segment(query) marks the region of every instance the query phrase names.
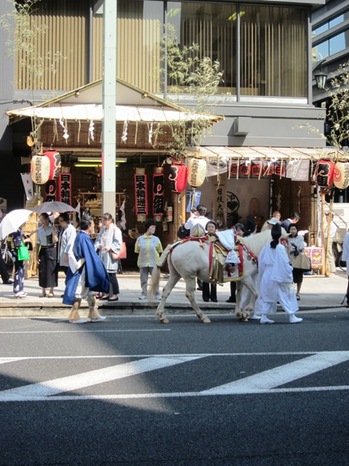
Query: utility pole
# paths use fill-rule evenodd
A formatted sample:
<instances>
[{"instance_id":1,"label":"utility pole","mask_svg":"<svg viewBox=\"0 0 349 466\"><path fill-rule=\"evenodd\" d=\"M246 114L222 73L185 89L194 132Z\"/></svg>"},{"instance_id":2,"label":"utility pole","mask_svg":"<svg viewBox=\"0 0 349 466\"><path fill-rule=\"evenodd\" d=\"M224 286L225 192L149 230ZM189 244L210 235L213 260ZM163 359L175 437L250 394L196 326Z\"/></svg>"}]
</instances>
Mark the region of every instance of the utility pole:
<instances>
[{"instance_id":1,"label":"utility pole","mask_svg":"<svg viewBox=\"0 0 349 466\"><path fill-rule=\"evenodd\" d=\"M102 152L102 204L103 212L110 212L115 219L116 200L115 198L116 186L115 166L116 152L116 74L117 26L117 0L104 0L103 17L104 34L103 39L103 129Z\"/></svg>"}]
</instances>

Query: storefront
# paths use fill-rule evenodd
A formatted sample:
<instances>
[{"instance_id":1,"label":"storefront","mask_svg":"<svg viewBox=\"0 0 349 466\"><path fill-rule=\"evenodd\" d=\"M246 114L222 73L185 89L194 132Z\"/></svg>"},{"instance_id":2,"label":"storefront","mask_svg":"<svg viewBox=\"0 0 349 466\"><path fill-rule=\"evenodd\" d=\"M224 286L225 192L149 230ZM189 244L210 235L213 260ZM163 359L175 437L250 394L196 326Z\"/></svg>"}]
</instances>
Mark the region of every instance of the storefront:
<instances>
[{"instance_id":1,"label":"storefront","mask_svg":"<svg viewBox=\"0 0 349 466\"><path fill-rule=\"evenodd\" d=\"M132 245L138 234L143 233L142 225L146 218L153 217L158 221L157 234L165 245L174 240L180 223L184 222L192 204L200 202L207 206L209 217L217 220L221 228L226 228L239 221L246 222L251 216L259 228L274 210L279 210L286 219L293 210L301 213L300 228L309 231L308 245L318 245L319 217L319 198L316 186L311 180L318 160L322 158L339 158L331 149L292 148L200 146L193 152L185 151L180 161L171 157L171 125L183 119L189 123L194 118L206 118L208 127L216 123L222 118L214 115L196 115L118 80L117 87L118 104L116 110L117 139L116 150L116 187L115 218L121 221L129 242L129 258L131 264L135 262ZM80 216L87 211L98 219L102 214L102 158L101 154L102 132L102 82L97 81L36 107L15 110L8 113L12 124L23 118L31 119L33 129L28 137L30 143L43 148L43 152L52 149L60 154L62 169L58 177L41 186L40 191L44 199L58 199L79 207ZM187 172L193 160L196 165L189 176ZM176 172L178 161L181 169L181 175ZM184 181L176 179L177 175L184 177Z\"/></svg>"}]
</instances>

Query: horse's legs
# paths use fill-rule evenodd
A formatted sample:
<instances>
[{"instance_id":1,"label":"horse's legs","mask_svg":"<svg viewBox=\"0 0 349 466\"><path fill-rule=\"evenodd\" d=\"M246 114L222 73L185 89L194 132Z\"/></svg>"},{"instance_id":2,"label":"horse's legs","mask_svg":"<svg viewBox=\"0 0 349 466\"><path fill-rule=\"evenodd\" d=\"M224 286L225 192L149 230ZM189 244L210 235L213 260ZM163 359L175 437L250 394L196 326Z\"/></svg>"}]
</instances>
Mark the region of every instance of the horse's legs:
<instances>
[{"instance_id":1,"label":"horse's legs","mask_svg":"<svg viewBox=\"0 0 349 466\"><path fill-rule=\"evenodd\" d=\"M249 316L251 311L254 309L254 305L256 300L258 296L255 285L254 281L251 275L247 275L238 283L237 288L238 291L237 296L237 300L235 311L237 317L241 318L242 321L248 321ZM245 308L244 310L241 310L241 296L242 286L246 286L247 289L251 292L251 296L249 304Z\"/></svg>"},{"instance_id":2,"label":"horse's legs","mask_svg":"<svg viewBox=\"0 0 349 466\"><path fill-rule=\"evenodd\" d=\"M241 279L241 281L236 281L236 296L235 313L236 317L240 318L244 318L242 316L241 310L241 306L242 288L243 284Z\"/></svg>"},{"instance_id":3,"label":"horse's legs","mask_svg":"<svg viewBox=\"0 0 349 466\"><path fill-rule=\"evenodd\" d=\"M161 299L159 304L157 308L156 315L160 322L165 324L169 323L169 321L165 315L164 313L165 305L167 299L175 285L177 284L180 279L180 275L176 273L174 269L172 268L170 275L170 277L163 290Z\"/></svg>"},{"instance_id":4,"label":"horse's legs","mask_svg":"<svg viewBox=\"0 0 349 466\"><path fill-rule=\"evenodd\" d=\"M195 312L198 318L204 323L211 323L210 319L206 316L196 303L195 296L196 277L193 278L186 281L186 296Z\"/></svg>"}]
</instances>

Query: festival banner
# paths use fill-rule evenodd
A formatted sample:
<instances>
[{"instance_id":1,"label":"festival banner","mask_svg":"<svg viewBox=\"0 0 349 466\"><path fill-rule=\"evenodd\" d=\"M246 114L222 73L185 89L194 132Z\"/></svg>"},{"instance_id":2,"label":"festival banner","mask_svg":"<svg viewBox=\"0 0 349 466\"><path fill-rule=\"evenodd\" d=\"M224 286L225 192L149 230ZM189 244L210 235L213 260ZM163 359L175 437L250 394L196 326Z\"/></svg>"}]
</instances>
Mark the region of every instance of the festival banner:
<instances>
[{"instance_id":1,"label":"festival banner","mask_svg":"<svg viewBox=\"0 0 349 466\"><path fill-rule=\"evenodd\" d=\"M31 178L30 173L21 173L21 176L27 200L29 200L33 199L34 192L33 183L33 182Z\"/></svg>"},{"instance_id":2,"label":"festival banner","mask_svg":"<svg viewBox=\"0 0 349 466\"><path fill-rule=\"evenodd\" d=\"M152 180L153 181L152 185L153 199L153 216L156 221L161 221L164 211L164 178L163 167L155 167Z\"/></svg>"},{"instance_id":3,"label":"festival banner","mask_svg":"<svg viewBox=\"0 0 349 466\"><path fill-rule=\"evenodd\" d=\"M72 197L72 178L71 173L60 173L58 179L58 192L57 194L58 200L66 203L70 205L71 205Z\"/></svg>"},{"instance_id":4,"label":"festival banner","mask_svg":"<svg viewBox=\"0 0 349 466\"><path fill-rule=\"evenodd\" d=\"M147 176L145 173L145 168L136 168L136 172L134 176L135 196L135 210L137 217L137 221L141 222L145 221L148 214L148 205L147 182Z\"/></svg>"}]
</instances>

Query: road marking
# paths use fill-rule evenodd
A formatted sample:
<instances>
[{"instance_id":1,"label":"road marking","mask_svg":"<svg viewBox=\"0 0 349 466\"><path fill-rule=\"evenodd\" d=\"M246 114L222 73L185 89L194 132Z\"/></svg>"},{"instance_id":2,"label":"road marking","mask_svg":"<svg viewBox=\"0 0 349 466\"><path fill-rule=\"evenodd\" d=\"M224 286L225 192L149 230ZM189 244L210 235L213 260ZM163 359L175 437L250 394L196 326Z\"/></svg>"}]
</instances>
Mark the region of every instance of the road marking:
<instances>
[{"instance_id":1,"label":"road marking","mask_svg":"<svg viewBox=\"0 0 349 466\"><path fill-rule=\"evenodd\" d=\"M180 364L200 358L201 357L188 357L182 356L177 358L155 357L149 358L96 370L39 383L26 385L24 386L6 390L0 392L0 401L20 401L28 398L37 397L49 397L57 394L112 381L155 370Z\"/></svg>"},{"instance_id":2,"label":"road marking","mask_svg":"<svg viewBox=\"0 0 349 466\"><path fill-rule=\"evenodd\" d=\"M223 395L236 394L259 393L261 391L270 390L303 377L307 376L322 370L349 360L349 352L328 352L326 353L318 353L312 356L299 360L247 377L207 390L200 392L203 394L219 394Z\"/></svg>"},{"instance_id":3,"label":"road marking","mask_svg":"<svg viewBox=\"0 0 349 466\"><path fill-rule=\"evenodd\" d=\"M62 333L66 334L75 333L86 333L90 334L95 333L117 333L140 332L164 332L171 331L171 329L116 329L110 330L106 329L96 330L90 330L90 328L87 332L82 329L80 330L64 330L42 331L0 331L0 335L12 334L49 334Z\"/></svg>"},{"instance_id":4,"label":"road marking","mask_svg":"<svg viewBox=\"0 0 349 466\"><path fill-rule=\"evenodd\" d=\"M27 359L26 357L11 357L9 358L0 358L0 364L3 364L15 362Z\"/></svg>"},{"instance_id":5,"label":"road marking","mask_svg":"<svg viewBox=\"0 0 349 466\"><path fill-rule=\"evenodd\" d=\"M0 402L37 401L62 401L103 400L193 397L252 394L302 393L311 392L334 391L349 391L349 385L333 386L282 388L282 385L307 376L349 360L349 351L340 351L336 352L314 352L250 353L236 353L181 355L142 355L145 359L118 365L39 383L31 384L0 392ZM95 395L62 395L62 393L85 388L139 374L172 366L207 357L237 356L238 355L251 356L251 354L258 356L291 354L296 355L303 355L307 357L227 384L198 392L184 392L125 394ZM0 363L12 362L20 360L33 359L69 359L90 358L90 356L72 356L53 357L11 358L0 358ZM94 358L114 358L141 357L136 355L106 355L102 356L94 356Z\"/></svg>"}]
</instances>

